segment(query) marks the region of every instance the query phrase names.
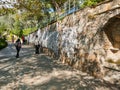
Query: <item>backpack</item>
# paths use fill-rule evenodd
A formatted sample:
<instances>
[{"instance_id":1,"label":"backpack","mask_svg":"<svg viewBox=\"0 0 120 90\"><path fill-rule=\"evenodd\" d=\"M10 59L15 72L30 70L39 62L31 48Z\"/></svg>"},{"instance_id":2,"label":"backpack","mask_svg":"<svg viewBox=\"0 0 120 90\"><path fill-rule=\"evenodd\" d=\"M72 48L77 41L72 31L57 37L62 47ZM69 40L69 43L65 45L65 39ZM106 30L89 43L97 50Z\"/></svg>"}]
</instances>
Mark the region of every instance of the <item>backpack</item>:
<instances>
[{"instance_id":1,"label":"backpack","mask_svg":"<svg viewBox=\"0 0 120 90\"><path fill-rule=\"evenodd\" d=\"M18 47L21 47L21 43L19 41L18 43Z\"/></svg>"},{"instance_id":2,"label":"backpack","mask_svg":"<svg viewBox=\"0 0 120 90\"><path fill-rule=\"evenodd\" d=\"M15 46L20 48L21 46L21 42L16 42Z\"/></svg>"}]
</instances>

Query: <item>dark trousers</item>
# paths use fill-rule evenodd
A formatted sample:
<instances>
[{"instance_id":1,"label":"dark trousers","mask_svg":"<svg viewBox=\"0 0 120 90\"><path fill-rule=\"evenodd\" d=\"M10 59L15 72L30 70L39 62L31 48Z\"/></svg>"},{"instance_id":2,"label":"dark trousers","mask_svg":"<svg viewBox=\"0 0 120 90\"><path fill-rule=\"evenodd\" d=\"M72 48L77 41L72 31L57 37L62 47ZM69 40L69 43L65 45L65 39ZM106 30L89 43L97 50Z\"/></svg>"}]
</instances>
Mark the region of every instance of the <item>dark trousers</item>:
<instances>
[{"instance_id":1,"label":"dark trousers","mask_svg":"<svg viewBox=\"0 0 120 90\"><path fill-rule=\"evenodd\" d=\"M35 54L39 54L39 45L35 45Z\"/></svg>"},{"instance_id":2,"label":"dark trousers","mask_svg":"<svg viewBox=\"0 0 120 90\"><path fill-rule=\"evenodd\" d=\"M16 47L17 52L16 57L17 58L19 58L19 53L21 48L20 47Z\"/></svg>"}]
</instances>

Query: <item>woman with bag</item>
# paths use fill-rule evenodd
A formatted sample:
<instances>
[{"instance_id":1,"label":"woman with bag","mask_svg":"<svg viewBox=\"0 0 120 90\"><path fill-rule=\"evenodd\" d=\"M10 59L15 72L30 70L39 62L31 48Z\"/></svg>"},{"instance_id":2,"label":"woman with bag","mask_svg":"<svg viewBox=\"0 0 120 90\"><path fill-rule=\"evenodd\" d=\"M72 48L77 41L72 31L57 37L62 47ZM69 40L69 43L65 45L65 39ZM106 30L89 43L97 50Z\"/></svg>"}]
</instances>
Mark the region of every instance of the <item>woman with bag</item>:
<instances>
[{"instance_id":1,"label":"woman with bag","mask_svg":"<svg viewBox=\"0 0 120 90\"><path fill-rule=\"evenodd\" d=\"M16 58L19 58L19 54L21 47L21 42L19 38L18 38L16 42L15 41L15 46L17 51Z\"/></svg>"}]
</instances>

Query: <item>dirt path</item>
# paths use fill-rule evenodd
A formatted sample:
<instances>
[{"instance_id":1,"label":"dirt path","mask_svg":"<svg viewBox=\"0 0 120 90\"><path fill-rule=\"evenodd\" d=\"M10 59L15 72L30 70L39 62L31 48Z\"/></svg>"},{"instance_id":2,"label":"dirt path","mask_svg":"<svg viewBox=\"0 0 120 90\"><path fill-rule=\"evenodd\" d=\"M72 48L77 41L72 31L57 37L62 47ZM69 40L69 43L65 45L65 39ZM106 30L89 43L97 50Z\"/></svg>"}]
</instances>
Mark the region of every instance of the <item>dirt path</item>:
<instances>
[{"instance_id":1,"label":"dirt path","mask_svg":"<svg viewBox=\"0 0 120 90\"><path fill-rule=\"evenodd\" d=\"M106 81L98 79L95 79L87 74L74 69L66 65L61 64L59 61L55 60L53 60L49 57L43 54L38 55L34 55L34 50L32 47L24 45L20 54L20 58L16 59L15 56L16 51L13 45L9 45L9 46L1 51L0 52L0 90L120 90L120 89L119 85L116 85Z\"/></svg>"}]
</instances>

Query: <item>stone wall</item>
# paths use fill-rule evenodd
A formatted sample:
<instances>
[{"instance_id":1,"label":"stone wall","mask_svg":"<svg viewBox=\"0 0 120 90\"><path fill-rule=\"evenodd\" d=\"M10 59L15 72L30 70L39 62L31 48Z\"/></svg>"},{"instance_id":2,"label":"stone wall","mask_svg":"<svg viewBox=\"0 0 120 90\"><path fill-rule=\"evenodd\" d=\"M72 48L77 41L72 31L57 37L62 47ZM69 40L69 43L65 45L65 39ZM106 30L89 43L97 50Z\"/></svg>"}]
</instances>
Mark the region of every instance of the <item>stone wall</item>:
<instances>
[{"instance_id":1,"label":"stone wall","mask_svg":"<svg viewBox=\"0 0 120 90\"><path fill-rule=\"evenodd\" d=\"M106 65L106 60L110 59L114 59L116 60L120 59L119 55L120 43L120 0L113 0L110 2L104 3L95 7L89 7L82 9L77 12L65 17L65 18L45 27L46 28L39 29L37 32L33 33L29 36L27 36L31 39L28 41L32 42L34 41L34 37L37 33L38 35L41 43L44 49L42 50L45 52L49 55L60 60L62 62L72 66L81 70L97 77L101 77L104 73L103 66ZM117 54L115 52L116 50ZM115 57L110 57L113 56Z\"/></svg>"}]
</instances>

